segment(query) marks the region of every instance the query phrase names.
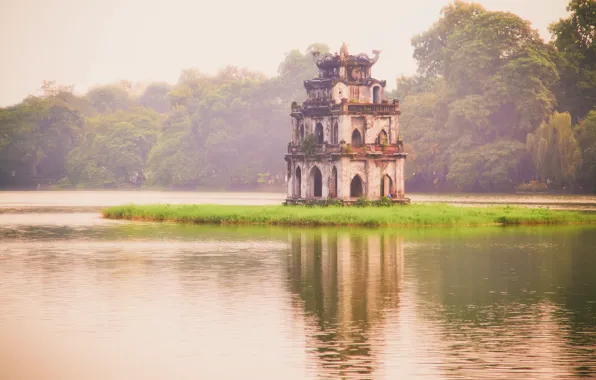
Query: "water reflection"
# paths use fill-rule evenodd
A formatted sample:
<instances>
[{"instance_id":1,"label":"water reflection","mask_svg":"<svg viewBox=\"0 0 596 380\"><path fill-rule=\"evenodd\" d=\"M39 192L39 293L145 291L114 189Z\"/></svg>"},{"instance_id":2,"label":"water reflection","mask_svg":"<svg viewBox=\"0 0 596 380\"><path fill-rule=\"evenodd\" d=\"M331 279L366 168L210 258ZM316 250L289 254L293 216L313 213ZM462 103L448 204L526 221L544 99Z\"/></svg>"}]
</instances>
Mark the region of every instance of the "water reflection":
<instances>
[{"instance_id":1,"label":"water reflection","mask_svg":"<svg viewBox=\"0 0 596 380\"><path fill-rule=\"evenodd\" d=\"M6 376L0 359L0 378L89 379L241 378L284 379L326 378L361 379L430 379L567 378L596 377L596 231L595 227L415 229L308 229L255 227L194 226L106 221L89 214L54 214L41 217L32 214L0 218L0 358L15 358L11 363L39 363L40 376ZM60 372L73 365L78 365L71 377ZM46 361L57 367L50 375Z\"/></svg>"},{"instance_id":2,"label":"water reflection","mask_svg":"<svg viewBox=\"0 0 596 380\"><path fill-rule=\"evenodd\" d=\"M409 251L408 267L415 276L417 304L417 315L438 335L437 348L441 355L441 369L445 376L463 378L487 379L502 378L562 378L596 376L596 280L592 272L596 265L596 236L594 228L547 228L529 229L517 228L505 229L486 229L481 235L463 233L459 234L427 237L424 245L414 244ZM437 244L437 250L428 250L428 244Z\"/></svg>"},{"instance_id":3,"label":"water reflection","mask_svg":"<svg viewBox=\"0 0 596 380\"><path fill-rule=\"evenodd\" d=\"M288 261L289 287L299 300L293 305L303 308L309 327L309 341L320 364L322 373L331 378L356 378L360 375L368 379L381 365L378 355L382 347L382 327L386 313L398 307L400 282L403 275L403 238L389 233L364 234L345 232L302 231L289 234L291 255Z\"/></svg>"},{"instance_id":4,"label":"water reflection","mask_svg":"<svg viewBox=\"0 0 596 380\"><path fill-rule=\"evenodd\" d=\"M289 233L290 253L287 261L288 285L292 293L295 312L305 320L308 349L320 376L326 378L447 378L489 379L502 378L563 378L596 376L596 277L591 273L596 266L596 230L592 228L559 228L515 229L492 228L469 230L417 231L311 230Z\"/></svg>"}]
</instances>

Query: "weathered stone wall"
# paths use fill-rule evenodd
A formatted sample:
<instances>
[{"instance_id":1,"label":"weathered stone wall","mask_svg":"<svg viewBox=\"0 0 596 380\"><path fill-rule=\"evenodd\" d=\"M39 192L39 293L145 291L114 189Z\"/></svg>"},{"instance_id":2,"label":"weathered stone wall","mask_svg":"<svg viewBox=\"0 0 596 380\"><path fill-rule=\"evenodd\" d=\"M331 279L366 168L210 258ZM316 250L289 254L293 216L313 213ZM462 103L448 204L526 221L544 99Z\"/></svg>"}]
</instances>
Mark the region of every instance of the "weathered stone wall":
<instances>
[{"instance_id":1,"label":"weathered stone wall","mask_svg":"<svg viewBox=\"0 0 596 380\"><path fill-rule=\"evenodd\" d=\"M332 97L336 104L341 103L342 98L344 98L348 99L349 97L349 91L348 86L343 83L340 82L335 85L332 89Z\"/></svg>"},{"instance_id":2,"label":"weathered stone wall","mask_svg":"<svg viewBox=\"0 0 596 380\"><path fill-rule=\"evenodd\" d=\"M305 132L305 136L309 134L314 134L317 123L321 123L323 127L324 135L324 141L328 143L332 143L332 128L334 123L338 121L337 117L327 116L323 116L319 117L304 117ZM299 138L294 141L299 143ZM338 142L342 139L339 137Z\"/></svg>"},{"instance_id":3,"label":"weathered stone wall","mask_svg":"<svg viewBox=\"0 0 596 380\"><path fill-rule=\"evenodd\" d=\"M392 133L392 116L379 116L377 117L371 116L367 118L367 126L365 140L367 144L371 144L375 142L380 132L384 129L387 134L390 142L391 142L391 136L396 133Z\"/></svg>"},{"instance_id":4,"label":"weathered stone wall","mask_svg":"<svg viewBox=\"0 0 596 380\"><path fill-rule=\"evenodd\" d=\"M377 167L377 164L374 159L367 159L367 178L366 180L368 184L367 188L366 197L370 199L377 199L380 195L380 179L381 177L379 167Z\"/></svg>"},{"instance_id":5,"label":"weathered stone wall","mask_svg":"<svg viewBox=\"0 0 596 380\"><path fill-rule=\"evenodd\" d=\"M378 199L381 194L381 181L384 176L390 177L391 190L386 190L385 196L390 191L393 197L400 199L404 197L404 179L403 174L405 159L401 157L395 161L388 161L383 159L367 158L352 158L345 156L336 161L330 160L308 160L298 159L290 161L291 173L287 186L288 197L297 197L298 193L297 189L296 170L299 166L301 170L300 198L309 198L314 196L313 168L317 167L321 172L322 178L322 198L328 198L330 194L330 189L332 178L332 171L335 166L337 173L337 199L349 200L351 183L355 176L359 175L363 183L363 194L370 199Z\"/></svg>"},{"instance_id":6,"label":"weathered stone wall","mask_svg":"<svg viewBox=\"0 0 596 380\"><path fill-rule=\"evenodd\" d=\"M364 144L373 144L377 138L380 132L384 129L388 136L388 143L393 144L397 143L398 130L397 117L393 116L364 116L342 115L338 117L339 135L338 141L344 140L348 145L352 143L351 139L353 131L357 129L360 131Z\"/></svg>"},{"instance_id":7,"label":"weathered stone wall","mask_svg":"<svg viewBox=\"0 0 596 380\"><path fill-rule=\"evenodd\" d=\"M330 97L337 103L341 103L342 98L346 98L349 102L353 100L362 103L373 103L373 87L379 87L379 93L381 102L384 98L384 91L383 87L376 83L370 86L347 85L341 82L340 83L335 84L331 90ZM357 90L354 89L357 87Z\"/></svg>"},{"instance_id":8,"label":"weathered stone wall","mask_svg":"<svg viewBox=\"0 0 596 380\"><path fill-rule=\"evenodd\" d=\"M396 195L398 199L400 199L404 198L405 194L404 183L404 172L405 158L401 158L396 161L396 175L395 173L396 182L395 180L396 186Z\"/></svg>"},{"instance_id":9,"label":"weathered stone wall","mask_svg":"<svg viewBox=\"0 0 596 380\"><path fill-rule=\"evenodd\" d=\"M367 122L366 117L362 116L363 117L351 117L351 124L349 130L347 134L347 138L346 142L352 144L351 138L354 131L354 130L358 130L359 131L362 138L362 144L366 143L366 138L365 140Z\"/></svg>"}]
</instances>

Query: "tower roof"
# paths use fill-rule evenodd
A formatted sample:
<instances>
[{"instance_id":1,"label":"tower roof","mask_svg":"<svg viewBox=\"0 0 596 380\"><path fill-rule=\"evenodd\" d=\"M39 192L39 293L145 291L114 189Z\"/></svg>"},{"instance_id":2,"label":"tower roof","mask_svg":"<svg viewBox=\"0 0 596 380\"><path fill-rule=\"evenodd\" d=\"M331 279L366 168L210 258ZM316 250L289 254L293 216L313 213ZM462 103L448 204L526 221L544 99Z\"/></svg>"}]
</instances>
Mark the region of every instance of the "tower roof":
<instances>
[{"instance_id":1,"label":"tower roof","mask_svg":"<svg viewBox=\"0 0 596 380\"><path fill-rule=\"evenodd\" d=\"M314 53L317 67L320 69L327 68L338 68L342 66L353 66L372 67L377 61L380 54L380 50L374 50L371 52L375 55L372 58L364 53L353 55L349 54L347 46L344 41L339 53L331 54L332 53L321 54L317 52Z\"/></svg>"}]
</instances>

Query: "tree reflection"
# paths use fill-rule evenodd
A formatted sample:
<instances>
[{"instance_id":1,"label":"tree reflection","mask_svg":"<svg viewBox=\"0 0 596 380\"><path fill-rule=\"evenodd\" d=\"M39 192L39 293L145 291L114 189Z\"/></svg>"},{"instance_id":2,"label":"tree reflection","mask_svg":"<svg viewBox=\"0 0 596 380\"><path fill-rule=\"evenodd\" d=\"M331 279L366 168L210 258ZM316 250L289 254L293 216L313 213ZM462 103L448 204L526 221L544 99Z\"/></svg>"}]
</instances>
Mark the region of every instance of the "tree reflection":
<instances>
[{"instance_id":1,"label":"tree reflection","mask_svg":"<svg viewBox=\"0 0 596 380\"><path fill-rule=\"evenodd\" d=\"M418 315L433 324L442 341L443 367L447 374L480 379L492 376L491 370L497 373L542 373L559 378L569 376L592 376L596 374L596 355L585 347L596 346L596 280L592 273L596 263L596 235L593 228L564 228L489 229L482 237L463 234L424 239L427 245L438 243L438 250L412 249L408 267L416 279Z\"/></svg>"},{"instance_id":2,"label":"tree reflection","mask_svg":"<svg viewBox=\"0 0 596 380\"><path fill-rule=\"evenodd\" d=\"M332 230L310 230L290 233L291 256L288 262L289 285L296 298L295 307L300 308L307 322L308 344L318 358L324 376L355 378L359 376L369 377L379 366L377 349L381 346L378 341L383 339L382 329L387 313L398 308L399 287L403 268L403 246L401 238L389 232L360 233Z\"/></svg>"}]
</instances>

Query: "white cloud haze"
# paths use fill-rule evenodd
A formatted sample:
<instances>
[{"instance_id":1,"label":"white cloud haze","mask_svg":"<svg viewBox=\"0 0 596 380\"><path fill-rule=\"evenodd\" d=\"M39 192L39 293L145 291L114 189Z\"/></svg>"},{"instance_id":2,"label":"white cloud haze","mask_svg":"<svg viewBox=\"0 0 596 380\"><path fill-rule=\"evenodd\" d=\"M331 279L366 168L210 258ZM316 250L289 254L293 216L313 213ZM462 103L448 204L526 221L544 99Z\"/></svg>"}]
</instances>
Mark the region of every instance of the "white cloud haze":
<instances>
[{"instance_id":1,"label":"white cloud haze","mask_svg":"<svg viewBox=\"0 0 596 380\"><path fill-rule=\"evenodd\" d=\"M447 4L448 0L429 0L415 1L381 0L373 2L303 0L290 2L270 0L236 1L175 0L163 1L131 0L0 0L0 40L3 52L0 73L0 106L16 103L39 88L42 80L54 80L63 85L75 84L75 90L81 91L93 85L113 82L118 80L175 82L183 68L195 67L207 73L213 73L229 64L260 71L273 77L286 52L296 48L303 51L311 42L324 42L337 51L344 40L352 53L370 53L374 49L382 50L381 58L375 67L374 76L388 81L388 87L394 87L396 75L415 73L416 64L412 57L410 37L425 30L439 18L441 8ZM566 16L567 0L479 0L487 9L510 11L530 21L544 38L549 38L547 24Z\"/></svg>"}]
</instances>

